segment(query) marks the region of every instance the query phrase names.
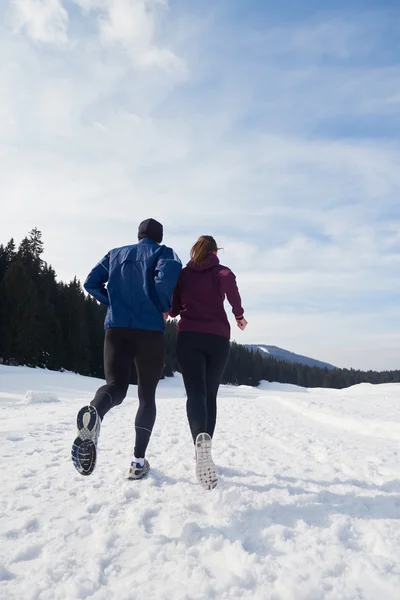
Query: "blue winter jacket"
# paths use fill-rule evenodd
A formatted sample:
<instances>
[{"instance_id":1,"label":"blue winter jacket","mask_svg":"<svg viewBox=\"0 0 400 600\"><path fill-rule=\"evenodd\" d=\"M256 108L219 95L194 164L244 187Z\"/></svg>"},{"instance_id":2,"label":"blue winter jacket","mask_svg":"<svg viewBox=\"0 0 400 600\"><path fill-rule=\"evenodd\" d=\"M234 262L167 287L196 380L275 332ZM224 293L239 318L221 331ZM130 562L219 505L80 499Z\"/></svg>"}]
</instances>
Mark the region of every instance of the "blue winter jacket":
<instances>
[{"instance_id":1,"label":"blue winter jacket","mask_svg":"<svg viewBox=\"0 0 400 600\"><path fill-rule=\"evenodd\" d=\"M173 292L182 267L181 261L172 249L146 238L137 244L111 250L91 271L84 284L86 291L103 304L107 305L108 309L104 325L105 329L112 327L164 331L164 324L163 313L170 311Z\"/></svg>"}]
</instances>

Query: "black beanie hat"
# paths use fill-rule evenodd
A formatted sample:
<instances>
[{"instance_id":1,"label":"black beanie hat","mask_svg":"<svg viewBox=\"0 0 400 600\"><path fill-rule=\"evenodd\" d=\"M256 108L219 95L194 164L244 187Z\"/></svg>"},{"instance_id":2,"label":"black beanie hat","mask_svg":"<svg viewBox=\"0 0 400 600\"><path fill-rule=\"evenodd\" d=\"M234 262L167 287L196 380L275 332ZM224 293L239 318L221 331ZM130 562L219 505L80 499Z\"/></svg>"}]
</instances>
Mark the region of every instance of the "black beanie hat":
<instances>
[{"instance_id":1,"label":"black beanie hat","mask_svg":"<svg viewBox=\"0 0 400 600\"><path fill-rule=\"evenodd\" d=\"M163 225L154 219L150 218L140 223L138 230L138 239L140 240L146 238L150 239L160 244L163 238Z\"/></svg>"}]
</instances>

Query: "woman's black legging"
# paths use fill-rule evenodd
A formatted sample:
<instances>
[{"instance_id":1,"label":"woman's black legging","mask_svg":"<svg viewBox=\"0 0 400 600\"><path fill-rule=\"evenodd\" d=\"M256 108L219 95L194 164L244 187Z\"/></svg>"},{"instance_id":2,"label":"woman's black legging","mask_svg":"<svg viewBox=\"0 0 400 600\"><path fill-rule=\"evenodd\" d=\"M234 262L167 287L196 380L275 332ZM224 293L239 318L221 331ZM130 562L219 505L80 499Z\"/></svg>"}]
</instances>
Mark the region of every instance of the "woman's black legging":
<instances>
[{"instance_id":1,"label":"woman's black legging","mask_svg":"<svg viewBox=\"0 0 400 600\"><path fill-rule=\"evenodd\" d=\"M207 432L212 438L215 429L217 410L217 394L229 357L230 343L228 339L218 335L194 332L181 332L178 336L176 351L182 374L187 395L187 413L189 424L194 442L199 433Z\"/></svg>"}]
</instances>

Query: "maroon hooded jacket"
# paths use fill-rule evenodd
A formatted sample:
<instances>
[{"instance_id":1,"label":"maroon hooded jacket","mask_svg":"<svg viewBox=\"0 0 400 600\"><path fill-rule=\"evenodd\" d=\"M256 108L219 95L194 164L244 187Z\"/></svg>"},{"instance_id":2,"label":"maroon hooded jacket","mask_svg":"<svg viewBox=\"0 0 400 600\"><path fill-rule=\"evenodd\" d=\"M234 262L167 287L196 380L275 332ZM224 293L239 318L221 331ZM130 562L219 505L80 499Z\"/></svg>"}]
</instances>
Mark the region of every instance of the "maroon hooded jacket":
<instances>
[{"instance_id":1,"label":"maroon hooded jacket","mask_svg":"<svg viewBox=\"0 0 400 600\"><path fill-rule=\"evenodd\" d=\"M243 310L235 276L229 268L221 265L217 256L210 252L205 263L199 264L190 261L181 272L173 297L172 307L169 314L172 317L181 317L178 327L178 332L188 331L212 334L230 338L230 325L224 307L225 296L231 305L233 313L237 319L243 317Z\"/></svg>"}]
</instances>

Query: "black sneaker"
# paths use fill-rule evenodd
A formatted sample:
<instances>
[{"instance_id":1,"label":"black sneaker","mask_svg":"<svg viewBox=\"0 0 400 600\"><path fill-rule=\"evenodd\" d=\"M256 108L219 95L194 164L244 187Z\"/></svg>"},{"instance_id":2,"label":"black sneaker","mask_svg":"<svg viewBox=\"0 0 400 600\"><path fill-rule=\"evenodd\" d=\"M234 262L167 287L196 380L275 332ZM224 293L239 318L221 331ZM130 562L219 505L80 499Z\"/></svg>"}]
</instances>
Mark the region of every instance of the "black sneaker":
<instances>
[{"instance_id":1,"label":"black sneaker","mask_svg":"<svg viewBox=\"0 0 400 600\"><path fill-rule=\"evenodd\" d=\"M81 475L88 476L93 472L96 465L97 453L97 443L100 431L101 421L96 408L92 406L85 406L79 412L77 416L77 425L78 431L77 436L72 446L71 455L72 461L76 469Z\"/></svg>"}]
</instances>

